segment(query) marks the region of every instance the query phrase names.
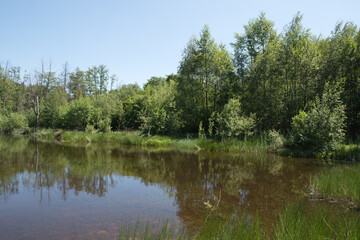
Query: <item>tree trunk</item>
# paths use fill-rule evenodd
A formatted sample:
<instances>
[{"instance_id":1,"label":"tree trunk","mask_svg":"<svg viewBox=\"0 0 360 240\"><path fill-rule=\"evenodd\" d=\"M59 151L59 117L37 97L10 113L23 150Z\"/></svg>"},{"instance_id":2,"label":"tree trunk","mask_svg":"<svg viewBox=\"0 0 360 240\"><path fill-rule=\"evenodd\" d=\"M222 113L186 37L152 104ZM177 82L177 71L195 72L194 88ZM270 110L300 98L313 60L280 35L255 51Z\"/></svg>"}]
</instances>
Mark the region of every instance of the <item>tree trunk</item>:
<instances>
[{"instance_id":1,"label":"tree trunk","mask_svg":"<svg viewBox=\"0 0 360 240\"><path fill-rule=\"evenodd\" d=\"M34 113L36 117L36 127L38 130L39 124L39 99L37 95L36 97L36 101L33 101L33 107Z\"/></svg>"}]
</instances>

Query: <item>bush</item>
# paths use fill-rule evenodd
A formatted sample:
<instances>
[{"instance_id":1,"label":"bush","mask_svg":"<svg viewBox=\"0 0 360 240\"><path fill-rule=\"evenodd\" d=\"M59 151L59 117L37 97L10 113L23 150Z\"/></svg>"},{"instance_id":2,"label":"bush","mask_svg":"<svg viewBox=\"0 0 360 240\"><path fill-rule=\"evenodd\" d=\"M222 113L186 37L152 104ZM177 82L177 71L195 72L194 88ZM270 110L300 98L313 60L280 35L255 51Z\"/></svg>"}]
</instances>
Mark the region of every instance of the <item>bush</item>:
<instances>
[{"instance_id":1,"label":"bush","mask_svg":"<svg viewBox=\"0 0 360 240\"><path fill-rule=\"evenodd\" d=\"M112 113L110 117L111 119L111 128L115 131L124 129L124 112L123 107L121 102L119 102L116 106Z\"/></svg>"},{"instance_id":2,"label":"bush","mask_svg":"<svg viewBox=\"0 0 360 240\"><path fill-rule=\"evenodd\" d=\"M85 129L85 132L88 133L92 134L96 132L94 126L90 124L88 124Z\"/></svg>"},{"instance_id":3,"label":"bush","mask_svg":"<svg viewBox=\"0 0 360 240\"><path fill-rule=\"evenodd\" d=\"M11 113L7 116L0 116L0 130L4 132L9 133L17 129L21 129L21 130L27 127L28 127L27 121L26 117L22 114L18 113Z\"/></svg>"},{"instance_id":4,"label":"bush","mask_svg":"<svg viewBox=\"0 0 360 240\"><path fill-rule=\"evenodd\" d=\"M268 134L268 139L270 147L270 150L274 152L278 152L281 148L283 148L285 140L284 138L278 131L274 130L270 130Z\"/></svg>"},{"instance_id":5,"label":"bush","mask_svg":"<svg viewBox=\"0 0 360 240\"><path fill-rule=\"evenodd\" d=\"M68 112L66 113L65 120L67 128L77 130L85 130L86 126L90 123L90 119L92 115L93 109L92 105L90 103L88 98L81 98L77 100L75 100L70 104Z\"/></svg>"},{"instance_id":6,"label":"bush","mask_svg":"<svg viewBox=\"0 0 360 240\"><path fill-rule=\"evenodd\" d=\"M230 99L228 103L224 107L223 111L219 114L218 121L218 128L217 134L223 137L244 137L252 135L255 124L254 116L252 115L248 117L247 116L243 116L239 100L235 99Z\"/></svg>"},{"instance_id":7,"label":"bush","mask_svg":"<svg viewBox=\"0 0 360 240\"><path fill-rule=\"evenodd\" d=\"M104 119L103 119L99 121L98 126L99 131L102 132L107 133L111 131L111 120L108 118Z\"/></svg>"},{"instance_id":8,"label":"bush","mask_svg":"<svg viewBox=\"0 0 360 240\"><path fill-rule=\"evenodd\" d=\"M344 134L345 108L340 98L340 90L338 86L330 87L326 84L322 97L315 100L310 106L308 112L300 111L300 113L293 118L292 125L292 129L294 134L293 143L294 147L303 150L310 151L313 155L322 156L328 155L334 151L336 147L344 139Z\"/></svg>"}]
</instances>

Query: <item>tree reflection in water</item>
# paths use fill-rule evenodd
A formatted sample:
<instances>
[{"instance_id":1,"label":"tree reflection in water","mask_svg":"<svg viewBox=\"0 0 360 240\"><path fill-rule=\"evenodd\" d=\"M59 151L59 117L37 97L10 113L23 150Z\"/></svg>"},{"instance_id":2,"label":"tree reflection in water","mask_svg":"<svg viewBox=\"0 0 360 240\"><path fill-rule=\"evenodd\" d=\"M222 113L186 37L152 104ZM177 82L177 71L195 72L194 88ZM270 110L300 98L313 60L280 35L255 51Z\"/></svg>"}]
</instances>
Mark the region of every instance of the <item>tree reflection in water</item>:
<instances>
[{"instance_id":1,"label":"tree reflection in water","mask_svg":"<svg viewBox=\"0 0 360 240\"><path fill-rule=\"evenodd\" d=\"M38 142L34 139L19 137L19 138L0 136L0 196L7 201L11 195L20 193L24 188L38 190L40 202L45 201L51 201L51 197L60 195L65 202L70 194L78 195L81 191L99 197L105 196L117 182L118 176L126 176L138 179L146 186L155 186L167 193L169 197L174 199L174 204L177 208L177 215L185 225L200 224L206 213L204 202L210 201L221 191L220 213L225 216L236 214L243 216L253 215L257 212L264 218L272 222L278 209L284 205L285 201L294 201L298 196L299 190L303 188L308 176L315 169L308 165L306 160L297 160L260 153L238 153L234 154L221 152L200 152L144 150L133 148L110 145L71 146L51 143Z\"/></svg>"}]
</instances>

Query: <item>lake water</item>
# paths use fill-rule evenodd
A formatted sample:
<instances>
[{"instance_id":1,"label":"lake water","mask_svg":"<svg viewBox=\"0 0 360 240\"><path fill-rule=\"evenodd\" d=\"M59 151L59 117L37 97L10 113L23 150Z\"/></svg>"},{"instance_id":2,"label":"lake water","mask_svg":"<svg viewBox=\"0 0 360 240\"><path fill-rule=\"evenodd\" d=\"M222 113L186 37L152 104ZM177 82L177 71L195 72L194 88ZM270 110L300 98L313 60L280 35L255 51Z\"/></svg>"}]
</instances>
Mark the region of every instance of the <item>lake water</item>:
<instances>
[{"instance_id":1,"label":"lake water","mask_svg":"<svg viewBox=\"0 0 360 240\"><path fill-rule=\"evenodd\" d=\"M141 222L155 222L161 219L169 219L188 228L198 226L206 216L207 212L204 202L214 203L214 195L220 199L219 212L226 217L236 215L240 217L251 218L257 213L265 224L272 224L278 211L290 202L296 201L306 189L308 177L319 170L309 159L298 159L284 158L270 154L258 153L199 152L172 150L151 150L111 144L92 144L73 146L63 144L38 142L34 139L23 137L0 136L0 239L105 239L105 233L108 239L113 239L119 235L121 224Z\"/></svg>"}]
</instances>

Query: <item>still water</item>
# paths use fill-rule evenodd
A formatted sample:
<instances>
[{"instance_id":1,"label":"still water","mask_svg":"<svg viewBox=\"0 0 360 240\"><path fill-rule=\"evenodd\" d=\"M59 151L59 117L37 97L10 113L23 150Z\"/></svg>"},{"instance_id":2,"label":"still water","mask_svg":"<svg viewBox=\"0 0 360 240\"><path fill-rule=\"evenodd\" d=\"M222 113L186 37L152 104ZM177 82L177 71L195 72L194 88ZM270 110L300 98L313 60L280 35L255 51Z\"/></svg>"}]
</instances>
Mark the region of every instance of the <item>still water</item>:
<instances>
[{"instance_id":1,"label":"still water","mask_svg":"<svg viewBox=\"0 0 360 240\"><path fill-rule=\"evenodd\" d=\"M308 177L319 170L309 160L285 158L269 154L257 153L247 153L201 152L170 150L147 150L125 146L105 144L91 144L76 146L63 144L38 142L34 139L22 137L0 136L0 239L105 239L105 232L108 239L114 239L119 233L121 224L133 222L155 222L167 218L189 228L198 226L205 217L207 212L204 202L214 203L214 195L220 199L219 210L223 216L228 217L235 215L248 218L258 214L266 224L272 224L278 211L288 203L297 200L306 188Z\"/></svg>"}]
</instances>

